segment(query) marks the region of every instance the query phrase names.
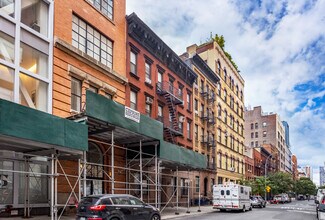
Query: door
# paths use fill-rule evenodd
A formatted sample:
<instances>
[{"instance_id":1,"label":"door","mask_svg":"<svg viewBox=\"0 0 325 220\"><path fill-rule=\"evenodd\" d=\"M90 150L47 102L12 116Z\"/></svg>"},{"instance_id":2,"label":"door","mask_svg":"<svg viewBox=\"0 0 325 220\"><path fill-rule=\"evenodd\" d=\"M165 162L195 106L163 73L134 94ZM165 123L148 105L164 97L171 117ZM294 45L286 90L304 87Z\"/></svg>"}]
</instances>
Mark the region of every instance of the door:
<instances>
[{"instance_id":1,"label":"door","mask_svg":"<svg viewBox=\"0 0 325 220\"><path fill-rule=\"evenodd\" d=\"M120 213L120 215L124 216L124 219L127 220L131 220L136 219L138 218L134 218L135 215L133 207L130 203L129 198L127 197L112 197L111 199L114 205L115 211L119 213Z\"/></svg>"},{"instance_id":2,"label":"door","mask_svg":"<svg viewBox=\"0 0 325 220\"><path fill-rule=\"evenodd\" d=\"M204 196L207 196L207 192L208 182L208 180L206 176L204 179Z\"/></svg>"}]
</instances>

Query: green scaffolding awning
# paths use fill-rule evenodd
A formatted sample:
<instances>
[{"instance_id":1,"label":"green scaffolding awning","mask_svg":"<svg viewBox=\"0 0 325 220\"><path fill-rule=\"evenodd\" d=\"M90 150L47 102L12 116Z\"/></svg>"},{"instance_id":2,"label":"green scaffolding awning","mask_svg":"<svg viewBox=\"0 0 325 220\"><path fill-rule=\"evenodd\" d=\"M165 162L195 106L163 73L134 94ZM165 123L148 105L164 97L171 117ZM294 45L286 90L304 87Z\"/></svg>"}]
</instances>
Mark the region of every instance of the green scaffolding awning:
<instances>
[{"instance_id":1,"label":"green scaffolding awning","mask_svg":"<svg viewBox=\"0 0 325 220\"><path fill-rule=\"evenodd\" d=\"M196 152L170 143L165 141L161 141L160 143L159 152L159 157L166 160L180 164L182 166L189 166L192 168L199 169L203 169L207 168L207 160L205 156Z\"/></svg>"},{"instance_id":2,"label":"green scaffolding awning","mask_svg":"<svg viewBox=\"0 0 325 220\"><path fill-rule=\"evenodd\" d=\"M0 135L19 139L23 139L35 142L77 150L88 150L88 133L86 125L78 123L43 112L20 105L6 100L0 99Z\"/></svg>"},{"instance_id":3,"label":"green scaffolding awning","mask_svg":"<svg viewBox=\"0 0 325 220\"><path fill-rule=\"evenodd\" d=\"M139 123L129 119L125 117L125 106L118 103L103 96L94 93L87 90L86 99L86 116L95 118L109 123L115 126L127 129L128 130L154 139L159 140L163 139L163 125L161 122L154 120L147 116L140 114L140 118Z\"/></svg>"}]
</instances>

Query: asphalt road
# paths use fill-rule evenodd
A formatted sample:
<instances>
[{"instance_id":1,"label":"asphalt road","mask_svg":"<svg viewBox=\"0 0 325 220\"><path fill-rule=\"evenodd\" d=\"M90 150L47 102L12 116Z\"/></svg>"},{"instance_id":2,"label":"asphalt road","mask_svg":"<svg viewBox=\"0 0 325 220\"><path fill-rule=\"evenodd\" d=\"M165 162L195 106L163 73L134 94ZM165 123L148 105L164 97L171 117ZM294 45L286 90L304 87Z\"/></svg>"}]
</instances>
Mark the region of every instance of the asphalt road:
<instances>
[{"instance_id":1,"label":"asphalt road","mask_svg":"<svg viewBox=\"0 0 325 220\"><path fill-rule=\"evenodd\" d=\"M252 211L248 211L244 213L240 212L222 212L216 211L211 213L200 215L192 216L194 217L188 216L175 219L179 220L183 219L190 220L213 220L217 219L232 220L316 220L315 204L313 200L309 201L295 201L291 203L287 204L274 204L269 205L265 208L255 208L254 207Z\"/></svg>"}]
</instances>

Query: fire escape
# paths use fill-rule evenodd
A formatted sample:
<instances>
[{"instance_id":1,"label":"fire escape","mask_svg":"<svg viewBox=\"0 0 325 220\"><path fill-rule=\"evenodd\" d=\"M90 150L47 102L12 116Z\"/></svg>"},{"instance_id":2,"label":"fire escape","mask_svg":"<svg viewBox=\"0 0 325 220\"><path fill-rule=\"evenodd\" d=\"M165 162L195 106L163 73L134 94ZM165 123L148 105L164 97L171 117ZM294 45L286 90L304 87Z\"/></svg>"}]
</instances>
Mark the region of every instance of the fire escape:
<instances>
[{"instance_id":1,"label":"fire escape","mask_svg":"<svg viewBox=\"0 0 325 220\"><path fill-rule=\"evenodd\" d=\"M159 119L164 125L164 135L166 140L172 143L175 143L175 137L179 136L183 136L183 132L180 128L179 126L179 122L183 122L184 118L181 118L180 121L177 119L176 110L176 105L184 104L183 103L182 97L178 89L174 88L172 84L169 82L165 81L163 82L158 82L157 85L157 94L164 97L165 100L169 111L169 117L167 118L163 118Z\"/></svg>"}]
</instances>

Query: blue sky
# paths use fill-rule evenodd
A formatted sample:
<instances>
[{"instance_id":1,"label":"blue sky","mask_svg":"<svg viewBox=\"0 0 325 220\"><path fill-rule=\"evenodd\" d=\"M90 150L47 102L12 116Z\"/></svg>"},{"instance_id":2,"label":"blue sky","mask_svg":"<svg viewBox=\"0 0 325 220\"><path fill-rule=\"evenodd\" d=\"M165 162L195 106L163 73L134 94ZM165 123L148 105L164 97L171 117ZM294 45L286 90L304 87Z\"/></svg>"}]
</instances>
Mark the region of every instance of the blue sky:
<instances>
[{"instance_id":1,"label":"blue sky","mask_svg":"<svg viewBox=\"0 0 325 220\"><path fill-rule=\"evenodd\" d=\"M270 0L266 1L258 0L207 0L203 1L191 0L166 0L162 1L146 0L127 0L127 15L134 11L145 22L178 54L183 53L188 45L204 43L211 33L215 34L224 35L226 42L225 48L232 56L238 66L245 81L245 105L253 107L261 105L264 112L277 112L281 118L289 123L290 129L290 139L293 153L297 155L299 165L313 165L314 171L325 162L325 12L325 0Z\"/></svg>"}]
</instances>

